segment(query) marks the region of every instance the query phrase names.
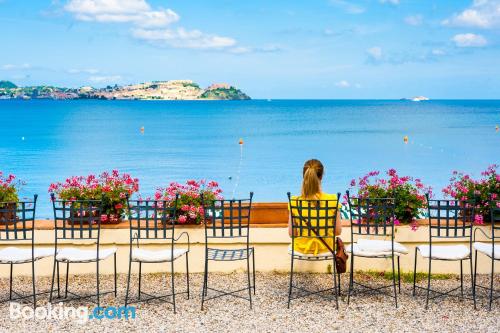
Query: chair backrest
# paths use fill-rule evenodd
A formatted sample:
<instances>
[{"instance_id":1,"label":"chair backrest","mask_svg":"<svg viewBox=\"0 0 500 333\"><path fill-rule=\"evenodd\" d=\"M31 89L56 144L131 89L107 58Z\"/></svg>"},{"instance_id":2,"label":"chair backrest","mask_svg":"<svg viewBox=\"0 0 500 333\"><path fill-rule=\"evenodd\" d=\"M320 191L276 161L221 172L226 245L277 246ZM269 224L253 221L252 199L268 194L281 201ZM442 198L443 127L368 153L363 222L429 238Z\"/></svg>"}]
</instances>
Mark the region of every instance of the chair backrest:
<instances>
[{"instance_id":1,"label":"chair backrest","mask_svg":"<svg viewBox=\"0 0 500 333\"><path fill-rule=\"evenodd\" d=\"M76 240L95 240L99 241L101 224L101 216L103 212L102 207L102 201L98 200L56 200L54 194L51 195L53 206L56 243L58 239L65 240L69 239Z\"/></svg>"},{"instance_id":2,"label":"chair backrest","mask_svg":"<svg viewBox=\"0 0 500 333\"><path fill-rule=\"evenodd\" d=\"M202 201L205 219L204 220L206 238L233 238L246 237L248 241L249 234L250 218L253 194L251 191L248 199L215 200L207 200L202 195Z\"/></svg>"},{"instance_id":3,"label":"chair backrest","mask_svg":"<svg viewBox=\"0 0 500 333\"><path fill-rule=\"evenodd\" d=\"M395 198L361 198L351 197L349 191L346 191L350 213L351 231L352 235L388 236L394 237L395 205Z\"/></svg>"},{"instance_id":4,"label":"chair backrest","mask_svg":"<svg viewBox=\"0 0 500 333\"><path fill-rule=\"evenodd\" d=\"M317 238L335 238L335 230L337 223L337 213L339 210L339 203L340 193L337 194L337 200L306 200L298 198L292 198L290 192L287 193L289 203L292 231L292 239L296 237Z\"/></svg>"},{"instance_id":5,"label":"chair backrest","mask_svg":"<svg viewBox=\"0 0 500 333\"><path fill-rule=\"evenodd\" d=\"M427 195L428 211L428 215L430 238L472 238L472 232L474 220L474 201L450 200L445 200L439 199L431 200Z\"/></svg>"},{"instance_id":6,"label":"chair backrest","mask_svg":"<svg viewBox=\"0 0 500 333\"><path fill-rule=\"evenodd\" d=\"M492 231L492 241L495 242L495 233L496 233L500 232L500 201L491 201L490 204L491 223Z\"/></svg>"},{"instance_id":7,"label":"chair backrest","mask_svg":"<svg viewBox=\"0 0 500 333\"><path fill-rule=\"evenodd\" d=\"M34 236L35 218L37 195L34 196L32 201L8 202L0 202L0 241L27 240L33 241Z\"/></svg>"},{"instance_id":8,"label":"chair backrest","mask_svg":"<svg viewBox=\"0 0 500 333\"><path fill-rule=\"evenodd\" d=\"M130 231L131 239L164 239L173 240L174 236L175 224L178 200L178 196L177 194L173 203L163 200L138 200L130 201L127 199L129 213Z\"/></svg>"}]
</instances>

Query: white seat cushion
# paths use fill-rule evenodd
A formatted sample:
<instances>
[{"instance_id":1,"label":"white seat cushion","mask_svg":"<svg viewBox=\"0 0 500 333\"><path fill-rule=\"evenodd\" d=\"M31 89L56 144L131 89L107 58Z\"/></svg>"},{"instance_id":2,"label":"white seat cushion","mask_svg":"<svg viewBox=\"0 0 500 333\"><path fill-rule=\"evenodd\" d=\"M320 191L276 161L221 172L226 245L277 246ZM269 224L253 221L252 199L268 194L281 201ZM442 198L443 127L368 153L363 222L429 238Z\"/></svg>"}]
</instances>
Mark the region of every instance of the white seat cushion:
<instances>
[{"instance_id":1,"label":"white seat cushion","mask_svg":"<svg viewBox=\"0 0 500 333\"><path fill-rule=\"evenodd\" d=\"M366 257L377 257L388 258L392 256L392 246L391 241L383 240L358 239L357 243L353 243L352 249L353 255L357 256ZM408 249L398 242L394 242L394 255L399 256L408 253ZM351 253L351 246L346 244L346 252Z\"/></svg>"},{"instance_id":2,"label":"white seat cushion","mask_svg":"<svg viewBox=\"0 0 500 333\"><path fill-rule=\"evenodd\" d=\"M174 249L172 258L172 249L156 250L148 250L135 247L132 250L132 261L151 262L169 262L178 258L184 255L188 251L185 249Z\"/></svg>"},{"instance_id":3,"label":"white seat cushion","mask_svg":"<svg viewBox=\"0 0 500 333\"><path fill-rule=\"evenodd\" d=\"M360 247L356 242L352 246L352 253L351 251L351 247L350 245L346 245L346 251L347 253L351 253L356 256L363 257L368 257L385 258L389 258L393 255L391 251L378 251L368 250L361 248ZM404 254L404 253L394 251L394 255L397 256Z\"/></svg>"},{"instance_id":4,"label":"white seat cushion","mask_svg":"<svg viewBox=\"0 0 500 333\"><path fill-rule=\"evenodd\" d=\"M97 249L86 250L77 248L63 248L58 250L56 257L57 261L74 262L90 262L97 261ZM114 247L110 248L102 249L99 250L99 260L103 260L116 253L117 249Z\"/></svg>"},{"instance_id":5,"label":"white seat cushion","mask_svg":"<svg viewBox=\"0 0 500 333\"><path fill-rule=\"evenodd\" d=\"M432 259L451 260L460 260L468 258L470 255L470 251L468 247L464 245L432 245ZM430 246L426 244L427 245L420 245L416 247L424 258L429 258L429 250Z\"/></svg>"},{"instance_id":6,"label":"white seat cushion","mask_svg":"<svg viewBox=\"0 0 500 333\"><path fill-rule=\"evenodd\" d=\"M362 239L358 239L357 243L360 249L365 252L392 252L392 242L388 240L382 240ZM407 248L398 242L394 241L394 252L397 252L401 254L408 254Z\"/></svg>"},{"instance_id":7,"label":"white seat cushion","mask_svg":"<svg viewBox=\"0 0 500 333\"><path fill-rule=\"evenodd\" d=\"M487 243L479 242L474 242L473 245L474 249L490 257L491 258L492 257L493 247L491 242ZM495 259L500 259L500 243L499 245L496 244L494 245Z\"/></svg>"},{"instance_id":8,"label":"white seat cushion","mask_svg":"<svg viewBox=\"0 0 500 333\"><path fill-rule=\"evenodd\" d=\"M303 253L299 251L296 250L293 252L296 257L300 257L306 259L322 259L322 260L330 258L333 259L333 257L332 253L328 251L329 252L318 253L317 255L308 253ZM288 252L291 256L292 254L292 244L290 244L288 248Z\"/></svg>"},{"instance_id":9,"label":"white seat cushion","mask_svg":"<svg viewBox=\"0 0 500 333\"><path fill-rule=\"evenodd\" d=\"M32 248L26 248L8 247L0 250L0 263L24 263L32 261ZM34 247L34 260L42 259L43 258L52 256L54 253L54 248L40 248Z\"/></svg>"}]
</instances>

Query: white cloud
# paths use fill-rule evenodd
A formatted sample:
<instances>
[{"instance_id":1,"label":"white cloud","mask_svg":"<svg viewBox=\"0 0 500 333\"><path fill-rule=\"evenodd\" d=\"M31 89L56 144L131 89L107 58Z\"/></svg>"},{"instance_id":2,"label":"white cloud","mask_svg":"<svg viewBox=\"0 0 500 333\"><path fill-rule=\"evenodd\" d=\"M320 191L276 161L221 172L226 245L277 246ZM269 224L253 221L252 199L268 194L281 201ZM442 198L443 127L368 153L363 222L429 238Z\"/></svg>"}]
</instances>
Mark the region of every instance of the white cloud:
<instances>
[{"instance_id":1,"label":"white cloud","mask_svg":"<svg viewBox=\"0 0 500 333\"><path fill-rule=\"evenodd\" d=\"M380 3L384 4L386 3L394 5L398 5L400 4L400 0L380 0Z\"/></svg>"},{"instance_id":2,"label":"white cloud","mask_svg":"<svg viewBox=\"0 0 500 333\"><path fill-rule=\"evenodd\" d=\"M352 85L348 82L349 81L343 80L340 81L335 83L336 86L342 88L348 88Z\"/></svg>"},{"instance_id":3,"label":"white cloud","mask_svg":"<svg viewBox=\"0 0 500 333\"><path fill-rule=\"evenodd\" d=\"M355 4L350 1L344 0L330 0L331 4L342 9L348 13L351 14L361 14L365 12L366 10L365 8L359 5Z\"/></svg>"},{"instance_id":4,"label":"white cloud","mask_svg":"<svg viewBox=\"0 0 500 333\"><path fill-rule=\"evenodd\" d=\"M22 64L18 64L20 65L12 64L6 64L1 66L0 68L3 70L16 70L31 69L32 67L30 64L26 63Z\"/></svg>"},{"instance_id":5,"label":"white cloud","mask_svg":"<svg viewBox=\"0 0 500 333\"><path fill-rule=\"evenodd\" d=\"M444 50L440 49L433 49L431 52L432 55L437 56L441 56L446 55L446 52Z\"/></svg>"},{"instance_id":6,"label":"white cloud","mask_svg":"<svg viewBox=\"0 0 500 333\"><path fill-rule=\"evenodd\" d=\"M471 6L459 13L455 14L450 18L443 21L444 25L464 27L474 27L487 29L500 27L500 0L474 0Z\"/></svg>"},{"instance_id":7,"label":"white cloud","mask_svg":"<svg viewBox=\"0 0 500 333\"><path fill-rule=\"evenodd\" d=\"M371 60L377 61L381 60L383 55L382 48L378 46L375 46L368 49L367 48L367 52Z\"/></svg>"},{"instance_id":8,"label":"white cloud","mask_svg":"<svg viewBox=\"0 0 500 333\"><path fill-rule=\"evenodd\" d=\"M184 28L170 29L160 29L152 30L139 28L132 31L133 37L154 43L166 44L176 48L207 49L221 49L235 46L236 42L233 38L219 36L210 34L206 34L198 30L185 30Z\"/></svg>"},{"instance_id":9,"label":"white cloud","mask_svg":"<svg viewBox=\"0 0 500 333\"><path fill-rule=\"evenodd\" d=\"M70 74L83 74L81 73L88 74L98 74L100 71L97 69L90 68L86 69L69 69L67 72Z\"/></svg>"},{"instance_id":10,"label":"white cloud","mask_svg":"<svg viewBox=\"0 0 500 333\"><path fill-rule=\"evenodd\" d=\"M483 36L471 33L468 33L464 34L459 34L455 35L452 39L457 47L482 47L487 45L487 41Z\"/></svg>"},{"instance_id":11,"label":"white cloud","mask_svg":"<svg viewBox=\"0 0 500 333\"><path fill-rule=\"evenodd\" d=\"M89 81L93 82L94 83L116 83L122 80L122 77L119 75L113 75L109 76L93 76L89 77Z\"/></svg>"},{"instance_id":12,"label":"white cloud","mask_svg":"<svg viewBox=\"0 0 500 333\"><path fill-rule=\"evenodd\" d=\"M137 26L144 27L164 27L179 20L179 15L170 9L164 9L152 10L149 4L144 0L70 0L64 7L65 10L73 14L77 20L88 21L119 23L131 23Z\"/></svg>"},{"instance_id":13,"label":"white cloud","mask_svg":"<svg viewBox=\"0 0 500 333\"><path fill-rule=\"evenodd\" d=\"M238 54L259 53L270 53L282 51L282 47L278 45L274 45L270 44L272 45L267 45L260 47L252 47L238 46L228 49L229 52L234 54Z\"/></svg>"},{"instance_id":14,"label":"white cloud","mask_svg":"<svg viewBox=\"0 0 500 333\"><path fill-rule=\"evenodd\" d=\"M416 15L412 15L405 17L404 21L408 24L413 26L417 26L422 24L423 19L422 15L418 15L418 14Z\"/></svg>"},{"instance_id":15,"label":"white cloud","mask_svg":"<svg viewBox=\"0 0 500 333\"><path fill-rule=\"evenodd\" d=\"M190 30L180 27L173 29L167 27L173 23L179 21L179 15L170 9L153 9L146 0L69 0L64 7L66 11L72 13L77 20L84 21L91 21L103 23L125 23L131 25L131 33L134 38L146 41L156 45L166 45L177 48L202 49L227 49L236 45L236 41L232 38L206 33L196 29ZM244 53L249 51L244 46L234 49L233 53ZM91 74L97 74L86 71Z\"/></svg>"}]
</instances>

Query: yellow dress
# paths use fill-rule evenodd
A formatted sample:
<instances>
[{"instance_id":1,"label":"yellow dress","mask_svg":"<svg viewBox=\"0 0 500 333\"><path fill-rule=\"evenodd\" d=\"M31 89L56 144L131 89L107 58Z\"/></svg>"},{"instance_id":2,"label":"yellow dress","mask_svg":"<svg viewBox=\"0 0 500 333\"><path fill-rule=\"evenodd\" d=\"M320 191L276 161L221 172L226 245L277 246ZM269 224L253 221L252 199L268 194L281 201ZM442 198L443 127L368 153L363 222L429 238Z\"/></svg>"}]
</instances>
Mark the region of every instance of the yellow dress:
<instances>
[{"instance_id":1,"label":"yellow dress","mask_svg":"<svg viewBox=\"0 0 500 333\"><path fill-rule=\"evenodd\" d=\"M328 248L317 238L296 237L294 244L294 250L301 253L306 254L311 254L316 255L320 253L324 253L329 252ZM333 194L321 193L318 200L333 200L334 202L328 204L333 206L336 205L336 201L338 200L337 195ZM325 242L329 245L331 249L335 248L332 238L324 238ZM308 217L308 210L304 209L301 216ZM311 210L311 217L316 217L316 210ZM301 196L292 196L292 200L297 199L301 200ZM321 216L325 216L325 211L323 210L319 212ZM329 233L332 237L334 234L333 227L330 233L330 230ZM321 207L325 207L325 203L321 201ZM304 230L302 232L304 236L308 232ZM339 211L342 205L339 203ZM324 223L324 219L319 221ZM333 210L329 214L333 214ZM293 215L296 215L295 211ZM328 222L332 223L333 221ZM288 208L290 209L290 205ZM311 221L314 223L315 221Z\"/></svg>"}]
</instances>

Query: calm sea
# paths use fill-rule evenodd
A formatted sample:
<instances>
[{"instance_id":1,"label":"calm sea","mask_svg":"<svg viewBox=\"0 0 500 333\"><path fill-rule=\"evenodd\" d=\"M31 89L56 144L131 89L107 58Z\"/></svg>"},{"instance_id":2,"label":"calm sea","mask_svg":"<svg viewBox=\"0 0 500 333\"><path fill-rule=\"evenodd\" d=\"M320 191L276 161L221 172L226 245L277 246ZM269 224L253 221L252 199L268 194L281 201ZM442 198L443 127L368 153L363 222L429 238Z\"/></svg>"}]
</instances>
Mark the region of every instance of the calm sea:
<instances>
[{"instance_id":1,"label":"calm sea","mask_svg":"<svg viewBox=\"0 0 500 333\"><path fill-rule=\"evenodd\" d=\"M246 195L251 190L255 191L255 201L286 201L286 191L299 192L302 164L308 158L318 158L324 162L326 169L324 187L327 192L345 191L351 178L360 176L371 170L397 169L400 173L422 178L424 182L439 190L447 183L453 169L458 169L477 174L490 164L500 162L500 132L495 132L495 125L500 123L500 100L434 101L419 102L382 100L285 100L219 101L59 101L43 100L29 101L0 101L0 170L17 175L28 183L22 190L23 195L40 194L38 218L46 218L52 215L47 189L50 183L74 175L83 175L114 169L129 173L139 178L143 196L151 195L158 186L166 186L169 182L203 178L218 180L228 197ZM403 136L409 136L408 144L404 143ZM241 137L245 144L238 145Z\"/></svg>"}]
</instances>

